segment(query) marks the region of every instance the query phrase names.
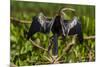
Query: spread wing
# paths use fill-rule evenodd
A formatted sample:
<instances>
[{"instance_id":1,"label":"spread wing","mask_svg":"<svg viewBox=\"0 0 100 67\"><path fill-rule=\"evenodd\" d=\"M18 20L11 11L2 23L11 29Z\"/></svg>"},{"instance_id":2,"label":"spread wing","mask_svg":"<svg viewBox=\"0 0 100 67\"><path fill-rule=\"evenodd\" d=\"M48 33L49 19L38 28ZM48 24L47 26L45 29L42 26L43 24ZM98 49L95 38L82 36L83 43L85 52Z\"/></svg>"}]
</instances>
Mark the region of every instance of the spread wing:
<instances>
[{"instance_id":1,"label":"spread wing","mask_svg":"<svg viewBox=\"0 0 100 67\"><path fill-rule=\"evenodd\" d=\"M41 29L41 25L39 21L38 22L38 18L39 17L35 16L32 18L32 22L31 25L29 29L29 31L27 35L27 39L30 39L28 38L32 37L33 33L34 35L35 33L40 31Z\"/></svg>"},{"instance_id":2,"label":"spread wing","mask_svg":"<svg viewBox=\"0 0 100 67\"><path fill-rule=\"evenodd\" d=\"M38 32L40 32L45 33L45 34L50 32L53 24L53 19L49 19L42 14L44 13L40 13L38 16L34 16L32 19L32 23L29 29L29 31L27 35L27 39L30 39L28 38L32 37L32 35Z\"/></svg>"},{"instance_id":3,"label":"spread wing","mask_svg":"<svg viewBox=\"0 0 100 67\"><path fill-rule=\"evenodd\" d=\"M78 21L77 17L74 17L72 21L68 22L67 20L67 24L65 20L64 22L65 26L65 31L66 35L72 35L77 34L78 39L81 44L83 42L83 38L82 27L81 22Z\"/></svg>"}]
</instances>

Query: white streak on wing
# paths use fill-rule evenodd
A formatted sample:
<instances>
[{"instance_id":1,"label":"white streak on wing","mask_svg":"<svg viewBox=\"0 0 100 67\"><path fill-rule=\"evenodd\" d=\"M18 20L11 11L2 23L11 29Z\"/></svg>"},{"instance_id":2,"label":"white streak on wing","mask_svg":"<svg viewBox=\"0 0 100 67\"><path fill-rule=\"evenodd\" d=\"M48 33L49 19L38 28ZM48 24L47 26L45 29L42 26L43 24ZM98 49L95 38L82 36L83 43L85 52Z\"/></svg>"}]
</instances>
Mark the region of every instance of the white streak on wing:
<instances>
[{"instance_id":1,"label":"white streak on wing","mask_svg":"<svg viewBox=\"0 0 100 67\"><path fill-rule=\"evenodd\" d=\"M72 21L68 23L67 28L66 26L67 35L68 37L68 34L71 28L72 28L77 25L78 21L78 18L76 17L74 17Z\"/></svg>"},{"instance_id":2,"label":"white streak on wing","mask_svg":"<svg viewBox=\"0 0 100 67\"><path fill-rule=\"evenodd\" d=\"M45 20L45 15L44 17L43 13L39 13L38 20L42 27L43 27Z\"/></svg>"},{"instance_id":3,"label":"white streak on wing","mask_svg":"<svg viewBox=\"0 0 100 67\"><path fill-rule=\"evenodd\" d=\"M39 12L38 19L39 23L40 23L44 30L46 30L46 23L49 23L50 28L50 32L52 27L53 26L54 20L54 19L53 17L51 21L45 19L47 19L46 15L45 17L42 12L40 14Z\"/></svg>"},{"instance_id":4,"label":"white streak on wing","mask_svg":"<svg viewBox=\"0 0 100 67\"><path fill-rule=\"evenodd\" d=\"M69 25L70 29L77 25L78 19L77 17L74 17L72 21Z\"/></svg>"}]
</instances>

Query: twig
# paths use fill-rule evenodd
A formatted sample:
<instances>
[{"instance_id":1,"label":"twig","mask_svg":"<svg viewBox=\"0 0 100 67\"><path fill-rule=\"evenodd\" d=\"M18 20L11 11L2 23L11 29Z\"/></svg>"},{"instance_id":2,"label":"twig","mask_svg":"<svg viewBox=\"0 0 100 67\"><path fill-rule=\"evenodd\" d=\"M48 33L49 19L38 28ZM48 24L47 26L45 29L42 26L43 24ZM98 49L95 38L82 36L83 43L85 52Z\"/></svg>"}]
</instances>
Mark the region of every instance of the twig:
<instances>
[{"instance_id":1,"label":"twig","mask_svg":"<svg viewBox=\"0 0 100 67\"><path fill-rule=\"evenodd\" d=\"M49 51L48 50L40 46L34 42L30 39L30 40L34 46L35 46L45 51Z\"/></svg>"},{"instance_id":2,"label":"twig","mask_svg":"<svg viewBox=\"0 0 100 67\"><path fill-rule=\"evenodd\" d=\"M18 23L30 24L31 22L32 21L20 20L19 19L12 17L10 17L10 20Z\"/></svg>"},{"instance_id":3,"label":"twig","mask_svg":"<svg viewBox=\"0 0 100 67\"><path fill-rule=\"evenodd\" d=\"M46 56L43 57L46 58L51 64L52 62L52 58L51 57L49 58Z\"/></svg>"},{"instance_id":4,"label":"twig","mask_svg":"<svg viewBox=\"0 0 100 67\"><path fill-rule=\"evenodd\" d=\"M95 36L84 36L85 41L86 40L91 39L95 39Z\"/></svg>"}]
</instances>

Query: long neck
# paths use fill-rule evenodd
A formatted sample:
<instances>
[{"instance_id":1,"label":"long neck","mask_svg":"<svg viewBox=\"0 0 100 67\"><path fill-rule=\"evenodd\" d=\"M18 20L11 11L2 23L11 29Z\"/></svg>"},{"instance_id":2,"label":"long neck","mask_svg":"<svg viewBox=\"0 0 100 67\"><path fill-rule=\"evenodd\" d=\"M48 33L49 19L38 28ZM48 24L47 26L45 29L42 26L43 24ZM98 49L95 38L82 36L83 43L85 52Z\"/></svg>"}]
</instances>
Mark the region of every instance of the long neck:
<instances>
[{"instance_id":1,"label":"long neck","mask_svg":"<svg viewBox=\"0 0 100 67\"><path fill-rule=\"evenodd\" d=\"M54 23L52 29L54 34L55 33L59 35L61 31L61 25L60 20L61 22L61 18L58 14L55 18Z\"/></svg>"}]
</instances>

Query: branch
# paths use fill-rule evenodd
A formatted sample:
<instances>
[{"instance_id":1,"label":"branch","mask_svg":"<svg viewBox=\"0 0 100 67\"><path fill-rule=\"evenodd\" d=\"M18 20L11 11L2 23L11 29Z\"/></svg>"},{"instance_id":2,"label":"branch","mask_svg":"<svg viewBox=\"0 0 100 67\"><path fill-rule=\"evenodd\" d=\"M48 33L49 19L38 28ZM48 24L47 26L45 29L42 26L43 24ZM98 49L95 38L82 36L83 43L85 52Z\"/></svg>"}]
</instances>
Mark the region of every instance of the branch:
<instances>
[{"instance_id":1,"label":"branch","mask_svg":"<svg viewBox=\"0 0 100 67\"><path fill-rule=\"evenodd\" d=\"M84 36L85 41L86 40L91 39L95 39L95 36Z\"/></svg>"},{"instance_id":2,"label":"branch","mask_svg":"<svg viewBox=\"0 0 100 67\"><path fill-rule=\"evenodd\" d=\"M49 58L46 56L43 57L46 59L51 63L52 63L52 58L50 56Z\"/></svg>"},{"instance_id":3,"label":"branch","mask_svg":"<svg viewBox=\"0 0 100 67\"><path fill-rule=\"evenodd\" d=\"M45 51L49 51L48 50L42 47L34 42L30 39L30 40L34 46L35 46Z\"/></svg>"},{"instance_id":4,"label":"branch","mask_svg":"<svg viewBox=\"0 0 100 67\"><path fill-rule=\"evenodd\" d=\"M27 24L30 24L31 21L21 20L18 19L13 17L10 17L10 20L14 22Z\"/></svg>"}]
</instances>

